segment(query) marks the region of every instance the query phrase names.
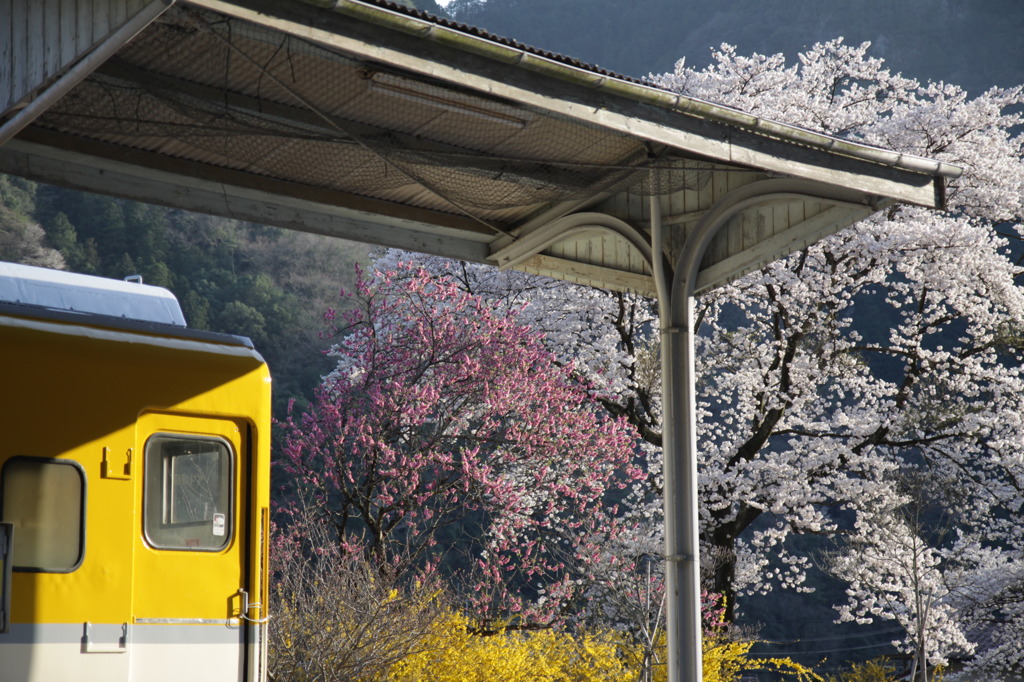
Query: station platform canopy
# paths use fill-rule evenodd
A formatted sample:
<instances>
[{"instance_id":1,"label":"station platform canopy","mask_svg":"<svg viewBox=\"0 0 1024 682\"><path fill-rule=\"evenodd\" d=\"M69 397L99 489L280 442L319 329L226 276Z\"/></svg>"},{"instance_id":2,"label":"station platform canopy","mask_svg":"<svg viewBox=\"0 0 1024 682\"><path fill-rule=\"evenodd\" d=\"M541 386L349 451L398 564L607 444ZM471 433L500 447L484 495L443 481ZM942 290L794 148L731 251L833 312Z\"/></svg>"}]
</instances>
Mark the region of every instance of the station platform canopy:
<instances>
[{"instance_id":1,"label":"station platform canopy","mask_svg":"<svg viewBox=\"0 0 1024 682\"><path fill-rule=\"evenodd\" d=\"M590 285L653 295L650 240L653 195L665 227L664 258L676 260L696 223L724 201L734 207L701 260L697 291L728 281L898 201L941 208L945 181L960 170L934 161L844 141L691 98L393 3L368 0L179 0L0 0L0 171L53 184L364 242L526 270Z\"/></svg>"}]
</instances>

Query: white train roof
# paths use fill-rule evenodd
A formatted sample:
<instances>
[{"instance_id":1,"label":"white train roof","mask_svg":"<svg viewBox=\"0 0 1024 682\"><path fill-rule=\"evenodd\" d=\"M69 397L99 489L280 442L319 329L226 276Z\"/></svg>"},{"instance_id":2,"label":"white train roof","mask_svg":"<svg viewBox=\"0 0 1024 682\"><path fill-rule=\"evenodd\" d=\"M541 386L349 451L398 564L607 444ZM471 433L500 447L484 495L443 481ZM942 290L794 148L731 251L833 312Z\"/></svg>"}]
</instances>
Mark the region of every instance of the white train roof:
<instances>
[{"instance_id":1,"label":"white train roof","mask_svg":"<svg viewBox=\"0 0 1024 682\"><path fill-rule=\"evenodd\" d=\"M51 309L104 315L121 318L167 324L184 327L186 323L180 306L174 295L165 288L139 283L23 265L0 262L0 301L37 306Z\"/></svg>"}]
</instances>

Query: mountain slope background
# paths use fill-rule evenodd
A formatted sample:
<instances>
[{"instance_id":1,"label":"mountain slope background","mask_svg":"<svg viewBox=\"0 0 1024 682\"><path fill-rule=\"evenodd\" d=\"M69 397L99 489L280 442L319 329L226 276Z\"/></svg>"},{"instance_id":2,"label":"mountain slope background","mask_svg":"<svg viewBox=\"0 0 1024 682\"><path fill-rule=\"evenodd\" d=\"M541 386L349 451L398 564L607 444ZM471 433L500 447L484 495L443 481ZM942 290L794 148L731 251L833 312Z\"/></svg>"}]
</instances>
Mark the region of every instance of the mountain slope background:
<instances>
[{"instance_id":1,"label":"mountain slope background","mask_svg":"<svg viewBox=\"0 0 1024 682\"><path fill-rule=\"evenodd\" d=\"M268 362L274 381L274 414L283 418L290 400L304 402L332 363L319 353L330 341L318 337L323 310L339 304L339 289L354 287L356 264L367 262L370 247L345 241L39 184L17 177L0 175L0 260L118 278L141 274L145 283L169 288L177 297L190 327L249 336Z\"/></svg>"},{"instance_id":2,"label":"mountain slope background","mask_svg":"<svg viewBox=\"0 0 1024 682\"><path fill-rule=\"evenodd\" d=\"M842 36L848 44L872 43L872 55L886 60L890 68L912 78L956 83L975 95L993 86L1014 86L1024 81L1024 3L1017 0L846 0L840 3L809 0L455 0L441 11L433 2L417 3L425 11L440 11L456 21L475 25L539 48L569 55L613 71L636 77L670 71L682 57L690 67L700 68L711 62L711 50L726 42L736 46L738 54L784 52L791 64L798 53L816 43Z\"/></svg>"}]
</instances>

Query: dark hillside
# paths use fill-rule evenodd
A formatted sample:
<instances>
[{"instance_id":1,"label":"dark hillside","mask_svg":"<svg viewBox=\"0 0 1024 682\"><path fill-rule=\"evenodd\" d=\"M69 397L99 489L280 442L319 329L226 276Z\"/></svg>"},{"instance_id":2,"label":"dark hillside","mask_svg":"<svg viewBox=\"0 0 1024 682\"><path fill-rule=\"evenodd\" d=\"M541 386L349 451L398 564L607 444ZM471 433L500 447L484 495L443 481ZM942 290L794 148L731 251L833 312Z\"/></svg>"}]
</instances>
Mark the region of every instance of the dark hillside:
<instances>
[{"instance_id":1,"label":"dark hillside","mask_svg":"<svg viewBox=\"0 0 1024 682\"><path fill-rule=\"evenodd\" d=\"M848 0L844 2L823 2L816 0L563 0L454 0L446 10L453 18L535 46L569 55L633 77L668 71L684 56L689 66L701 68L710 62L710 49L725 43L735 44L741 54L782 52L792 60L798 52L815 43L843 36L850 45L871 41L874 55L884 58L892 69L921 80L939 80L959 84L975 95L994 85L1012 86L1024 80L1024 3L1014 0L975 0L967 3L954 0Z\"/></svg>"},{"instance_id":2,"label":"dark hillside","mask_svg":"<svg viewBox=\"0 0 1024 682\"><path fill-rule=\"evenodd\" d=\"M0 259L117 278L139 273L146 283L166 287L177 295L190 327L247 335L269 362L275 383L275 414L281 416L289 399L306 397L331 365L325 358L318 362L320 315L330 305L336 305L339 288L352 286L356 263L365 262L370 247L337 240L33 183L18 178L0 176Z\"/></svg>"}]
</instances>

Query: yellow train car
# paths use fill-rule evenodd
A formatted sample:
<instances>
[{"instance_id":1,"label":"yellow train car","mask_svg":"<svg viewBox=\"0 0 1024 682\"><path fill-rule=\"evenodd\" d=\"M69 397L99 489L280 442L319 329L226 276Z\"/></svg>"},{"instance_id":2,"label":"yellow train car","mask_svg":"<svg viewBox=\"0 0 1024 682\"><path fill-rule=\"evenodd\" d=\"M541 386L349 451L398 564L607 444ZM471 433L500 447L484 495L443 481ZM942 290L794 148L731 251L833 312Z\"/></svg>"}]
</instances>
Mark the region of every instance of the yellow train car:
<instances>
[{"instance_id":1,"label":"yellow train car","mask_svg":"<svg viewBox=\"0 0 1024 682\"><path fill-rule=\"evenodd\" d=\"M265 680L269 507L270 378L265 362L245 338L187 329L174 296L157 287L0 263L0 576L0 682Z\"/></svg>"}]
</instances>

